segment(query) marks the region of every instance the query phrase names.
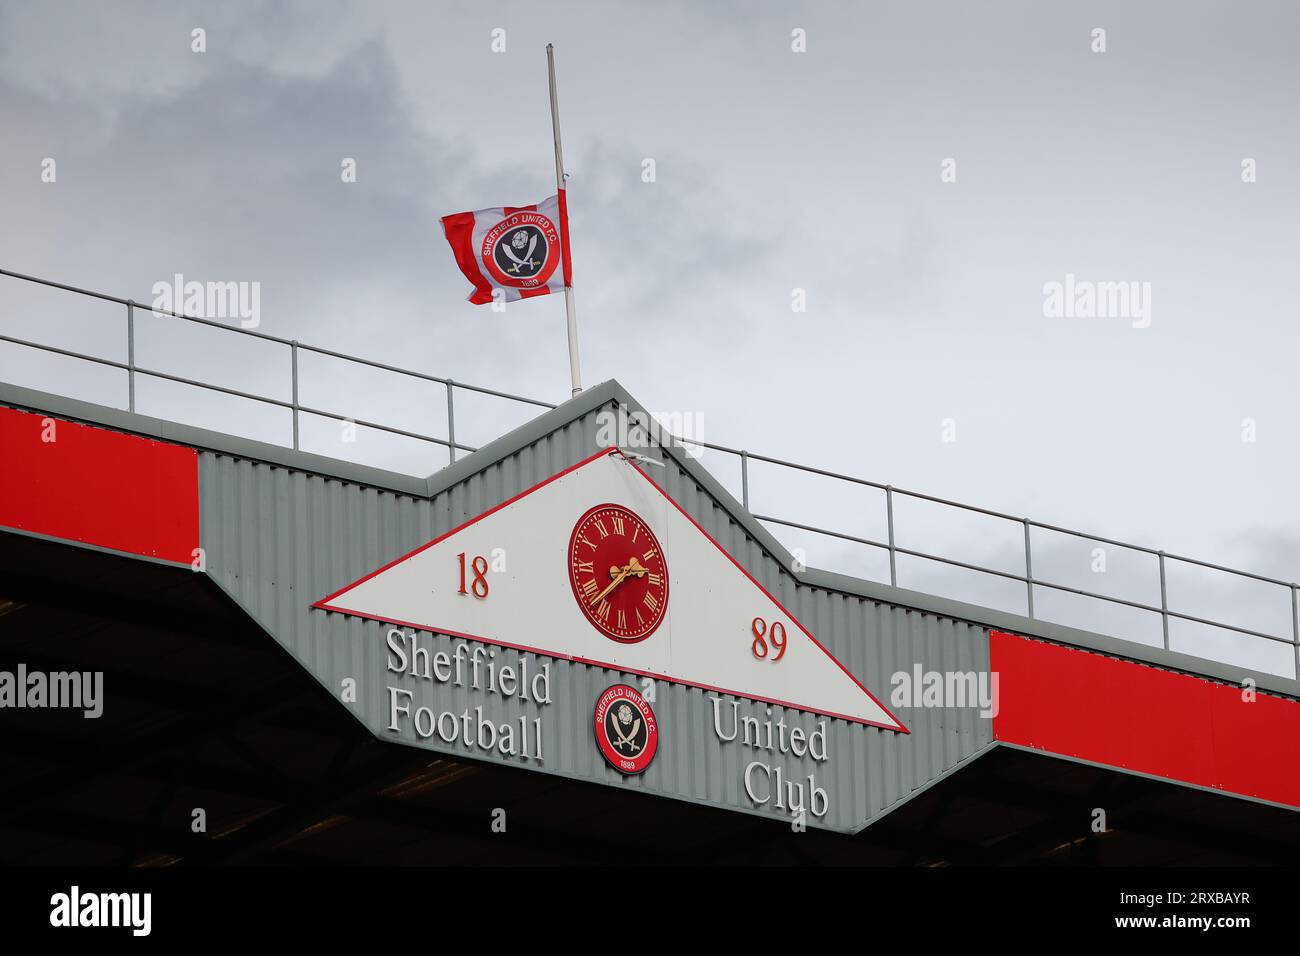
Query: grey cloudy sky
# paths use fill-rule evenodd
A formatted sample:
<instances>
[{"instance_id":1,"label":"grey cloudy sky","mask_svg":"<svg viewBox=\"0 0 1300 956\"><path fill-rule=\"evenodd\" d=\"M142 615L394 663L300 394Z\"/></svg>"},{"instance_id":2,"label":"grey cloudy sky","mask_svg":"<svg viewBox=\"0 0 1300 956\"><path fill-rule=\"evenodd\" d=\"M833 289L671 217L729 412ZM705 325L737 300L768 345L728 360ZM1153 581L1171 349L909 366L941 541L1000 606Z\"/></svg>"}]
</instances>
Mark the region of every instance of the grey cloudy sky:
<instances>
[{"instance_id":1,"label":"grey cloudy sky","mask_svg":"<svg viewBox=\"0 0 1300 956\"><path fill-rule=\"evenodd\" d=\"M543 46L557 44L584 374L588 384L616 377L649 408L698 416L703 438L1294 579L1300 577L1295 360L1300 149L1300 7L1283 3L420 3L0 3L0 267L147 301L153 283L173 277L260 282L263 332L559 402L569 393L560 297L517 303L501 315L469 304L437 220L447 212L541 200L554 190ZM156 322L142 329L141 362L283 396L284 355ZM120 313L3 283L2 330L122 357ZM439 394L322 365L305 371L305 401L422 430ZM1150 327L1122 318L1045 318L1043 285L1066 277L1151 283ZM143 410L285 441L283 420L154 382L140 385ZM122 404L118 378L0 345L0 378ZM873 535L855 500L779 485L781 510L793 517ZM958 557L1015 561L1016 533L957 527ZM434 467L436 452L372 441L379 463L414 471ZM483 426L461 440L485 442L506 420L483 408ZM340 182L341 158L357 159L358 183ZM57 160L57 183L41 182L43 158ZM206 29L207 53L191 52L193 28ZM792 289L806 289L807 312L791 312ZM956 159L957 182L941 182L941 162ZM792 29L806 30L807 52L791 51ZM1257 182L1242 183L1242 160L1257 161ZM506 52L491 52L492 29L506 30ZM1079 557L1061 558L1061 578L1081 570ZM1240 595L1228 601L1250 615L1260 602ZM1091 52L1096 27L1106 29L1106 53ZM644 158L656 160L657 181L641 181ZM1255 420L1256 441L1242 441L1243 419Z\"/></svg>"}]
</instances>

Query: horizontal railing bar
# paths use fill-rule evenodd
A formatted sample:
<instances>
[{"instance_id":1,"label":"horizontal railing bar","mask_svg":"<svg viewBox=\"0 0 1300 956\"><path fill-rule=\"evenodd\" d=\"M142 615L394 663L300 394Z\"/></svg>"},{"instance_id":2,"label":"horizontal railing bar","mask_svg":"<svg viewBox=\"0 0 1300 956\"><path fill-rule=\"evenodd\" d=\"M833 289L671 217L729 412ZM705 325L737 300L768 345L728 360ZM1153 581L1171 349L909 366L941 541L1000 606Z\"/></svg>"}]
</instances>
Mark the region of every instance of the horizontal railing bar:
<instances>
[{"instance_id":1,"label":"horizontal railing bar","mask_svg":"<svg viewBox=\"0 0 1300 956\"><path fill-rule=\"evenodd\" d=\"M1022 575L968 563L902 547L897 545L895 549L896 553L920 558L974 571L998 576L1021 583L1032 584L1038 583Z\"/></svg>"},{"instance_id":2,"label":"horizontal railing bar","mask_svg":"<svg viewBox=\"0 0 1300 956\"><path fill-rule=\"evenodd\" d=\"M1292 639L1253 630L1178 612L1171 610L1167 612L1168 616L1213 627L1221 628L1252 636L1290 645L1296 644Z\"/></svg>"},{"instance_id":3,"label":"horizontal railing bar","mask_svg":"<svg viewBox=\"0 0 1300 956\"><path fill-rule=\"evenodd\" d=\"M1248 578L1265 583L1280 586L1289 589L1298 585L1293 582L1289 582L1243 570L1222 566L1201 560L1175 554L1165 553L1166 561L1175 561L1205 568L1229 574Z\"/></svg>"},{"instance_id":4,"label":"horizontal railing bar","mask_svg":"<svg viewBox=\"0 0 1300 956\"><path fill-rule=\"evenodd\" d=\"M1163 612L1160 607L1035 578L944 557L896 545L893 552L972 571L1001 577L1037 587L1044 587L1114 604L1126 606L1156 614L1167 613L1172 617L1287 644L1294 644L1295 640L1227 623L1172 611ZM754 514L755 519L874 547L888 551L888 544L869 539L764 515Z\"/></svg>"},{"instance_id":5,"label":"horizontal railing bar","mask_svg":"<svg viewBox=\"0 0 1300 956\"><path fill-rule=\"evenodd\" d=\"M1266 633L1220 621L1189 615L1155 606L1046 581L1034 579L1034 585L1078 595L1115 604L1126 606L1156 614L1166 614L1170 617L1228 630L1289 645L1296 643L1292 638Z\"/></svg>"},{"instance_id":6,"label":"horizontal railing bar","mask_svg":"<svg viewBox=\"0 0 1300 956\"><path fill-rule=\"evenodd\" d=\"M6 276L62 290L117 303L124 306L128 304L128 300L106 294L20 273L13 272L8 270L0 269L0 276Z\"/></svg>"},{"instance_id":7,"label":"horizontal railing bar","mask_svg":"<svg viewBox=\"0 0 1300 956\"><path fill-rule=\"evenodd\" d=\"M894 553L907 555L938 562L982 573L988 573L1024 583L1029 583L1025 576L989 568L906 548L898 545L893 548ZM778 518L755 514L756 519L864 544L885 550L890 550L888 544L807 525L804 525Z\"/></svg>"},{"instance_id":8,"label":"horizontal railing bar","mask_svg":"<svg viewBox=\"0 0 1300 956\"><path fill-rule=\"evenodd\" d=\"M540 400L519 396L482 386L468 384L458 381L452 383L455 388L467 390L485 394L505 399L523 402L549 409L556 409L558 405Z\"/></svg>"},{"instance_id":9,"label":"horizontal railing bar","mask_svg":"<svg viewBox=\"0 0 1300 956\"><path fill-rule=\"evenodd\" d=\"M273 405L289 410L293 409L293 403L205 382L190 379L180 376L151 369L137 365L135 369L136 373L191 386L198 387L245 399Z\"/></svg>"},{"instance_id":10,"label":"horizontal railing bar","mask_svg":"<svg viewBox=\"0 0 1300 956\"><path fill-rule=\"evenodd\" d=\"M891 486L883 483L798 463L783 460L749 451L744 452L751 459L826 477L869 487L882 491L888 490ZM892 486L893 493L1019 523L1026 519L994 510L941 498L933 495ZM690 441L689 444L739 456L742 451L724 446L698 441ZM674 440L680 442L687 441L674 436Z\"/></svg>"},{"instance_id":11,"label":"horizontal railing bar","mask_svg":"<svg viewBox=\"0 0 1300 956\"><path fill-rule=\"evenodd\" d=\"M824 529L787 520L754 513L753 516L756 520L774 523L798 529L834 537L887 550L890 548L888 544L869 539Z\"/></svg>"},{"instance_id":12,"label":"horizontal railing bar","mask_svg":"<svg viewBox=\"0 0 1300 956\"><path fill-rule=\"evenodd\" d=\"M196 316L192 316L161 309L155 309L145 304L136 303L136 307L143 312L163 315L214 328L256 338L260 340L292 348L293 340L216 320Z\"/></svg>"},{"instance_id":13,"label":"horizontal railing bar","mask_svg":"<svg viewBox=\"0 0 1300 956\"><path fill-rule=\"evenodd\" d=\"M1032 583L1036 586L1042 586L1055 590L1104 601L1158 614L1164 613L1161 607L1114 596L1105 595L1079 588L1041 580L1035 579ZM1232 627L1225 624L1224 627Z\"/></svg>"},{"instance_id":14,"label":"horizontal railing bar","mask_svg":"<svg viewBox=\"0 0 1300 956\"><path fill-rule=\"evenodd\" d=\"M1148 547L1062 527L1027 519L1031 527L1081 538L1100 543L1106 544L1155 556L1160 554L1159 550Z\"/></svg>"},{"instance_id":15,"label":"horizontal railing bar","mask_svg":"<svg viewBox=\"0 0 1300 956\"><path fill-rule=\"evenodd\" d=\"M866 479L851 476L811 466L785 461L749 451L744 452L750 459L786 467L809 473L870 487L883 491L886 489L886 485ZM735 449L701 442L690 442L693 444L739 456L741 452ZM674 439L680 443L683 439Z\"/></svg>"},{"instance_id":16,"label":"horizontal railing bar","mask_svg":"<svg viewBox=\"0 0 1300 956\"><path fill-rule=\"evenodd\" d=\"M249 336L288 346L292 346L292 340L210 319L178 313L171 310L156 308L145 303L96 292L48 280L0 269L0 276L6 276L115 303L124 306L132 304L144 311L167 316Z\"/></svg>"},{"instance_id":17,"label":"horizontal railing bar","mask_svg":"<svg viewBox=\"0 0 1300 956\"><path fill-rule=\"evenodd\" d=\"M347 422L405 437L437 444L445 448L452 446L447 440L384 425L362 419L300 405L299 412L314 415L337 421ZM476 448L457 444L455 449L469 452L476 451Z\"/></svg>"},{"instance_id":18,"label":"horizontal railing bar","mask_svg":"<svg viewBox=\"0 0 1300 956\"><path fill-rule=\"evenodd\" d=\"M413 432L350 416L343 415L299 404L296 409L301 413L316 415L338 421L345 421L365 427L401 436L437 444L443 447L450 447L448 440ZM203 382L188 379L137 366L136 373L214 391L291 410L295 408L292 403ZM471 452L478 450L474 447L457 444L456 450Z\"/></svg>"},{"instance_id":19,"label":"horizontal railing bar","mask_svg":"<svg viewBox=\"0 0 1300 956\"><path fill-rule=\"evenodd\" d=\"M1011 515L994 510L953 501L936 496L899 488L895 486L893 490L896 495L900 494L905 496L981 514L988 516L1021 524L1027 519Z\"/></svg>"},{"instance_id":20,"label":"horizontal railing bar","mask_svg":"<svg viewBox=\"0 0 1300 956\"><path fill-rule=\"evenodd\" d=\"M136 373L215 391L229 395L276 406L291 411L295 408L292 403L221 386L189 379L137 366ZM449 443L445 440L420 433L416 433L354 417L317 409L301 404L295 407L301 413L311 414L339 421L345 421L397 435L425 441L448 447ZM458 445L458 450L473 451L477 449Z\"/></svg>"},{"instance_id":21,"label":"horizontal railing bar","mask_svg":"<svg viewBox=\"0 0 1300 956\"><path fill-rule=\"evenodd\" d=\"M432 375L391 365L368 359L354 357L332 350L300 342L298 347L301 352L310 352L382 370L404 375L437 384L446 385L447 379Z\"/></svg>"},{"instance_id":22,"label":"horizontal railing bar","mask_svg":"<svg viewBox=\"0 0 1300 956\"><path fill-rule=\"evenodd\" d=\"M299 342L299 350L310 352L394 373L416 378L424 381L487 394L509 400L517 401L550 409L558 407L554 404L481 386L477 386L368 359L351 356L332 350Z\"/></svg>"},{"instance_id":23,"label":"horizontal railing bar","mask_svg":"<svg viewBox=\"0 0 1300 956\"><path fill-rule=\"evenodd\" d=\"M72 351L49 345L34 342L0 334L0 341L53 353L68 357L129 371L130 367L128 364L100 357Z\"/></svg>"},{"instance_id":24,"label":"horizontal railing bar","mask_svg":"<svg viewBox=\"0 0 1300 956\"><path fill-rule=\"evenodd\" d=\"M365 427L401 436L437 444L443 447L449 447L450 443L446 440L385 425L367 420L314 408L303 405L295 406L299 412L315 415L338 421L345 421ZM168 374L137 366L137 373L214 391L291 410L295 408L293 403ZM457 450L472 452L478 449L468 446L456 444Z\"/></svg>"},{"instance_id":25,"label":"horizontal railing bar","mask_svg":"<svg viewBox=\"0 0 1300 956\"><path fill-rule=\"evenodd\" d=\"M1289 645L1296 643L1292 638L1275 635L1219 621L1199 617L1170 610L1163 610L1159 607L1116 597L1104 595L1046 581L1035 579L1033 585L1044 587L1111 603L1130 607L1159 615L1166 614L1170 617L1228 630L1247 635Z\"/></svg>"},{"instance_id":26,"label":"horizontal railing bar","mask_svg":"<svg viewBox=\"0 0 1300 956\"><path fill-rule=\"evenodd\" d=\"M1148 547L1036 521L1029 519L1030 526L1037 528L1140 552L1156 557L1163 553L1158 550ZM1296 586L1295 583L1252 572L1219 565L1199 559L1163 552L1166 559L1194 565L1283 587L1289 589Z\"/></svg>"}]
</instances>

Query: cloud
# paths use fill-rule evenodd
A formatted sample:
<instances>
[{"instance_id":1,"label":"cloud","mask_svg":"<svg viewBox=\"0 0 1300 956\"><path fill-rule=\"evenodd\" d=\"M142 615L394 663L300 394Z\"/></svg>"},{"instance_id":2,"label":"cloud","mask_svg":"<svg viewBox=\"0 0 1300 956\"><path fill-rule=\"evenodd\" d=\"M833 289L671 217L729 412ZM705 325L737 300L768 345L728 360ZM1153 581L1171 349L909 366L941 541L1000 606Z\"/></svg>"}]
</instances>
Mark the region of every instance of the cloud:
<instances>
[{"instance_id":1,"label":"cloud","mask_svg":"<svg viewBox=\"0 0 1300 956\"><path fill-rule=\"evenodd\" d=\"M189 70L190 53L168 69L184 81L156 82L129 69L108 70L102 97L74 74L58 84L28 63L9 61L0 69L0 115L24 161L0 178L2 204L31 228L0 235L0 259L5 267L147 302L154 284L182 273L188 280L260 282L263 331L402 366L527 394L546 395L565 366L561 302L518 303L502 315L464 303L468 285L456 269L437 220L451 211L538 200L554 191L552 171L514 155L489 161L472 137L420 129L386 43L363 33L345 49L308 57L319 69L285 69L279 61L258 64L245 44L233 53L211 35L205 68ZM602 334L590 351L597 367L648 366L708 308L720 337L727 312L739 323L734 288L778 246L773 239L746 234L743 217L700 214L711 190L709 175L682 157L665 183L642 183L640 158L629 146L601 142L584 149L573 166L576 265L584 314ZM141 325L139 350L162 370L282 398L287 380L285 350L203 332ZM321 406L417 430L431 431L430 396L401 387L409 381L348 376L322 369ZM238 430L240 410L212 411L212 395L197 393L167 397L171 414L202 414L206 424ZM89 333L56 302L47 329L79 341ZM54 155L60 172L56 185L41 183L35 157ZM342 159L356 159L358 183L341 181ZM181 21L150 25L148 40L175 29ZM271 36L293 33L283 15L267 28ZM33 24L19 24L11 42L32 38ZM88 323L118 322L115 314L89 316Z\"/></svg>"}]
</instances>

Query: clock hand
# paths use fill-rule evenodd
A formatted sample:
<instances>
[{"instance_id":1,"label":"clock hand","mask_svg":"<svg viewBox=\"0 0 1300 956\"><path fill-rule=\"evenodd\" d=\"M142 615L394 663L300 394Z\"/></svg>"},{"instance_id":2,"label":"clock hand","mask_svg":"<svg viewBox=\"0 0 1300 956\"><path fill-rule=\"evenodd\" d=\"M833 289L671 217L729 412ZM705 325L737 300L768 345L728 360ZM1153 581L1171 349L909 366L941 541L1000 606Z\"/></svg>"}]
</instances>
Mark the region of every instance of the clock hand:
<instances>
[{"instance_id":1,"label":"clock hand","mask_svg":"<svg viewBox=\"0 0 1300 956\"><path fill-rule=\"evenodd\" d=\"M613 565L610 570L615 579L603 590L593 597L588 604L595 606L629 576L634 575L642 579L648 572L634 556L629 559L629 563L621 569Z\"/></svg>"},{"instance_id":2,"label":"clock hand","mask_svg":"<svg viewBox=\"0 0 1300 956\"><path fill-rule=\"evenodd\" d=\"M631 571L630 567L626 567L620 570L609 585L592 598L589 604L593 606L599 603L607 595L619 585L628 576ZM611 568L612 573L615 569Z\"/></svg>"}]
</instances>

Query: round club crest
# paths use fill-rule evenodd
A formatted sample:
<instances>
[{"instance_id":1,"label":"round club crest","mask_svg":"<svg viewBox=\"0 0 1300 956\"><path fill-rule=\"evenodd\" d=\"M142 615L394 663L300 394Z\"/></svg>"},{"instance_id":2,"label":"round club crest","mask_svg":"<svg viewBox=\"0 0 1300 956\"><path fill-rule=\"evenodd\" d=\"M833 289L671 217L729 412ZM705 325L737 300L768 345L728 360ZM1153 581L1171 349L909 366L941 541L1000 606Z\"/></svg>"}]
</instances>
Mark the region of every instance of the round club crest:
<instances>
[{"instance_id":1,"label":"round club crest","mask_svg":"<svg viewBox=\"0 0 1300 956\"><path fill-rule=\"evenodd\" d=\"M560 246L558 229L548 216L534 210L518 210L507 215L484 235L481 251L481 259L494 280L499 284L519 288L535 288L546 284L558 266Z\"/></svg>"},{"instance_id":2,"label":"round club crest","mask_svg":"<svg viewBox=\"0 0 1300 956\"><path fill-rule=\"evenodd\" d=\"M597 701L594 717L594 728L597 745L607 762L621 773L628 775L642 773L651 762L657 750L659 733L656 717L648 702L632 687L620 684L609 687Z\"/></svg>"}]
</instances>

